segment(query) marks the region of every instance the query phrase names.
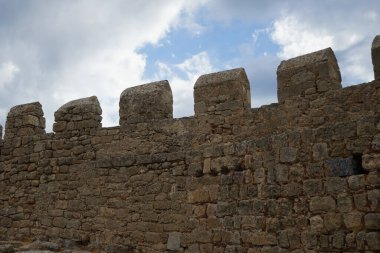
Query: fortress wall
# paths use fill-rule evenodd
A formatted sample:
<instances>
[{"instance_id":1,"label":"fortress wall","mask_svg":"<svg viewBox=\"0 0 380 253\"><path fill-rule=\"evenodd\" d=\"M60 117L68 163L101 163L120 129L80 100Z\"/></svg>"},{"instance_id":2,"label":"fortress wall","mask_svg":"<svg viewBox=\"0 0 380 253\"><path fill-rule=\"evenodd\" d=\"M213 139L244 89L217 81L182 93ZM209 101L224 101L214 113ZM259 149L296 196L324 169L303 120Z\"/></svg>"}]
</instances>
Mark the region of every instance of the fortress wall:
<instances>
[{"instance_id":1,"label":"fortress wall","mask_svg":"<svg viewBox=\"0 0 380 253\"><path fill-rule=\"evenodd\" d=\"M280 103L254 109L250 109L249 82L243 69L237 69L201 76L194 86L195 117L172 119L172 99L170 87L166 81L148 84L128 89L120 97L120 127L101 128L101 109L95 96L68 102L55 113L54 133L45 133L42 107L38 102L12 108L8 116L4 140L0 140L0 240L19 240L26 241L36 239L59 242L62 250L68 241L89 249L111 252L309 252L364 250L371 253L380 250L380 112L380 81L376 81L341 89L339 69L331 49L296 58L280 64L280 79L285 80L282 88L279 80ZM306 70L327 69L329 85L318 88L319 72L305 84L301 82L292 82Z\"/></svg>"}]
</instances>

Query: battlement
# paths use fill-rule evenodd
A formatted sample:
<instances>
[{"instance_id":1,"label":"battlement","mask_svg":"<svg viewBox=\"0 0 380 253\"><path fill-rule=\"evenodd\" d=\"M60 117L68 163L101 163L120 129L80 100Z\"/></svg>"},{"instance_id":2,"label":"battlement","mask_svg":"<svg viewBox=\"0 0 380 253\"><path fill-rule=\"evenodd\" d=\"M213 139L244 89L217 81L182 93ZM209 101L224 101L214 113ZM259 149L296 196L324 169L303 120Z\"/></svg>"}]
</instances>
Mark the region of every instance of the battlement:
<instances>
[{"instance_id":1,"label":"battlement","mask_svg":"<svg viewBox=\"0 0 380 253\"><path fill-rule=\"evenodd\" d=\"M15 106L11 108L8 114L5 129L5 140L13 138L17 136L29 136L41 134L45 133L45 119L43 116L44 114L42 109L42 105L38 102Z\"/></svg>"},{"instance_id":2,"label":"battlement","mask_svg":"<svg viewBox=\"0 0 380 253\"><path fill-rule=\"evenodd\" d=\"M296 97L313 98L324 93L341 89L341 75L335 55L331 47L318 51L283 61L282 61L277 70L278 87L277 91L279 104L288 99L292 99ZM250 109L251 98L249 81L243 68L229 70L203 75L199 77L194 86L194 106L195 116L220 115L226 116L244 112ZM119 106L120 126L126 126L130 124L173 119L173 98L169 82L165 80L128 88L121 93ZM70 131L77 133L88 134L91 129L101 128L101 107L96 97L91 97L71 101L61 107L55 114L54 132L59 133ZM30 104L20 105L12 108L8 116L4 135L9 138L16 135L30 135L44 133L45 125L43 115L42 106L38 102ZM380 67L380 36L376 36L372 44L371 52L375 79L379 79Z\"/></svg>"},{"instance_id":3,"label":"battlement","mask_svg":"<svg viewBox=\"0 0 380 253\"><path fill-rule=\"evenodd\" d=\"M129 88L121 93L119 106L120 126L102 127L102 110L96 96L74 100L63 105L55 113L54 133L45 133L45 119L41 104L37 102L12 107L7 117L4 139L0 139L0 248L8 252L28 250L23 243L33 241L30 247L34 250L68 251L79 248L94 252L299 252L378 252L380 243L380 77L380 37L376 35L371 50L375 80L368 83L342 88L339 67L333 51L329 48L281 62L277 72L279 103L251 109L250 84L244 69L240 68L200 76L194 86L194 116L173 120L173 95L168 81L159 81ZM3 239L10 243L3 246Z\"/></svg>"},{"instance_id":4,"label":"battlement","mask_svg":"<svg viewBox=\"0 0 380 253\"><path fill-rule=\"evenodd\" d=\"M120 97L120 109L119 113L120 117L120 125L123 126L130 123L134 123L145 122L154 120L169 119L173 117L173 101L172 92L168 81L160 81L146 84L129 88L123 91Z\"/></svg>"},{"instance_id":5,"label":"battlement","mask_svg":"<svg viewBox=\"0 0 380 253\"><path fill-rule=\"evenodd\" d=\"M89 131L94 128L101 128L101 116L102 110L100 106L99 102L96 96L85 98L71 101L60 107L54 114L55 118L55 122L53 126L53 130L57 133L68 131L75 131L89 134Z\"/></svg>"},{"instance_id":6,"label":"battlement","mask_svg":"<svg viewBox=\"0 0 380 253\"><path fill-rule=\"evenodd\" d=\"M308 54L284 61L282 61L277 70L278 92L278 98L279 102L283 102L286 99L295 96L300 96L309 95L317 93L321 93L341 88L341 76L335 55L331 48L327 48L313 53Z\"/></svg>"},{"instance_id":7,"label":"battlement","mask_svg":"<svg viewBox=\"0 0 380 253\"><path fill-rule=\"evenodd\" d=\"M249 109L251 104L250 85L244 69L241 68L204 75L199 77L194 86L194 102L195 116L207 114L229 114L244 110Z\"/></svg>"}]
</instances>

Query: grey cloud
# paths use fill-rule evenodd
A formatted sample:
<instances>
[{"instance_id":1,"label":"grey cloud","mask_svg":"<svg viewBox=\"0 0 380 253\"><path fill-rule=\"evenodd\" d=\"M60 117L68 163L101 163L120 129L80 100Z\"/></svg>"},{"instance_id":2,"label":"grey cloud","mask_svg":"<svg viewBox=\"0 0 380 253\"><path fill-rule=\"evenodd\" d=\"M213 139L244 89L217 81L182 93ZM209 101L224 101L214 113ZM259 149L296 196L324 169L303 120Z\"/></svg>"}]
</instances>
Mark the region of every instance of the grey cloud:
<instances>
[{"instance_id":1,"label":"grey cloud","mask_svg":"<svg viewBox=\"0 0 380 253\"><path fill-rule=\"evenodd\" d=\"M43 106L47 121L47 129L51 129L53 118L53 112L68 99L96 95L106 104L101 104L107 112L105 116L113 123L118 110L117 105L118 96L123 89L142 82L143 56L136 53L136 49L147 43L156 43L170 28L185 7L183 3L175 0L150 2L144 1L128 1L120 0L104 1L100 0L86 1L79 1L69 0L65 1L23 0L0 0L0 65L5 62L13 62L20 70L11 82L3 86L0 95L0 124L4 124L6 116L4 113L13 105L39 100ZM115 74L112 71L111 67L116 67Z\"/></svg>"},{"instance_id":2,"label":"grey cloud","mask_svg":"<svg viewBox=\"0 0 380 253\"><path fill-rule=\"evenodd\" d=\"M332 37L333 45L327 45L333 47L339 62L343 78L343 85L349 85L370 80L372 75L372 66L370 56L370 48L371 42L374 36L379 33L378 25L380 21L380 1L374 0L366 0L362 1L352 0L323 0L317 1L307 0L303 1L287 0L275 1L243 0L232 1L226 0L212 0L208 5L211 19L221 20L226 22L236 19L244 20L255 25L267 22L273 24L274 21L280 21L288 17L295 17L298 21L304 32L310 33L314 33L317 38L319 33L323 33ZM261 68L266 65L258 62L257 56L253 56L249 55L242 55L238 60L259 71L252 71L251 78L260 80L258 84L253 83L253 90L257 89L258 93L266 94L265 96L274 96L274 73L270 73L269 69L273 70L277 65L271 67L267 65L267 70ZM280 46L280 50L284 48L287 44L280 44L279 41L274 40L272 41ZM297 44L297 36L291 34L287 36L294 36L294 43ZM302 54L307 52L299 52Z\"/></svg>"}]
</instances>

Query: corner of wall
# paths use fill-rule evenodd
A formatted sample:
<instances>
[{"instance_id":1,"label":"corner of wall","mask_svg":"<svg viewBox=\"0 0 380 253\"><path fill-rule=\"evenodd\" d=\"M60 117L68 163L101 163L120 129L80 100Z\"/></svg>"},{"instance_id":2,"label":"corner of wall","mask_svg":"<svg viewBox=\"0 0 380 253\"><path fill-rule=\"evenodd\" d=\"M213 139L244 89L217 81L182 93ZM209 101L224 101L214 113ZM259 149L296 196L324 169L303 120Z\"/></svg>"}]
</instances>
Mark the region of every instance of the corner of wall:
<instances>
[{"instance_id":1,"label":"corner of wall","mask_svg":"<svg viewBox=\"0 0 380 253\"><path fill-rule=\"evenodd\" d=\"M380 80L380 35L376 35L372 43L371 52L373 66L374 72L374 76L375 80Z\"/></svg>"}]
</instances>

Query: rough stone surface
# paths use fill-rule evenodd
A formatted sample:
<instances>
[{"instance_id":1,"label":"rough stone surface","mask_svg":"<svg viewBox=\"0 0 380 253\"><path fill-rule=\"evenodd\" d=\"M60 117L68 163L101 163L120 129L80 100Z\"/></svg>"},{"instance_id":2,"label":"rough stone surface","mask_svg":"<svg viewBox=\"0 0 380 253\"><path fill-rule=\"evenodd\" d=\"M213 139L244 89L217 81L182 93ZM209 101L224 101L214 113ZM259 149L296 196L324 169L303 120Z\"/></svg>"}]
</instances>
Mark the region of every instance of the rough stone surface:
<instances>
[{"instance_id":1,"label":"rough stone surface","mask_svg":"<svg viewBox=\"0 0 380 253\"><path fill-rule=\"evenodd\" d=\"M319 51L308 54L284 61L282 61L277 70L278 93L278 98L279 102L283 102L285 100L294 96L304 96L308 94L322 93L327 91L341 88L341 77L339 67L334 53L330 47Z\"/></svg>"},{"instance_id":2,"label":"rough stone surface","mask_svg":"<svg viewBox=\"0 0 380 253\"><path fill-rule=\"evenodd\" d=\"M11 253L15 252L13 245L9 244L2 244L4 245L0 245L0 253Z\"/></svg>"},{"instance_id":3,"label":"rough stone surface","mask_svg":"<svg viewBox=\"0 0 380 253\"><path fill-rule=\"evenodd\" d=\"M176 250L176 251L180 250L181 234L181 233L176 232L172 232L170 233L169 234L167 244L167 249L170 250Z\"/></svg>"},{"instance_id":4,"label":"rough stone surface","mask_svg":"<svg viewBox=\"0 0 380 253\"><path fill-rule=\"evenodd\" d=\"M325 162L326 168L327 166L328 175L333 177L336 176L342 177L354 175L359 173L361 164L359 164L356 160L351 157L349 158L336 158L330 159Z\"/></svg>"},{"instance_id":5,"label":"rough stone surface","mask_svg":"<svg viewBox=\"0 0 380 253\"><path fill-rule=\"evenodd\" d=\"M45 134L45 119L43 116L42 105L38 102L33 103L25 104L16 106L10 109L10 111L8 114L5 129L5 134L4 138L10 139L19 136L31 136L37 134Z\"/></svg>"},{"instance_id":6,"label":"rough stone surface","mask_svg":"<svg viewBox=\"0 0 380 253\"><path fill-rule=\"evenodd\" d=\"M120 125L123 126L129 123L134 123L147 122L153 120L171 119L173 116L173 101L172 92L169 84L167 80L163 81L155 82L133 87L124 90L120 97L120 109L119 113L120 117Z\"/></svg>"},{"instance_id":7,"label":"rough stone surface","mask_svg":"<svg viewBox=\"0 0 380 253\"><path fill-rule=\"evenodd\" d=\"M375 81L380 79L380 35L378 35L374 38L371 49L372 61L373 65Z\"/></svg>"},{"instance_id":8,"label":"rough stone surface","mask_svg":"<svg viewBox=\"0 0 380 253\"><path fill-rule=\"evenodd\" d=\"M367 154L363 155L363 159L362 164L364 169L370 171L376 170L380 170L380 153L375 153L371 154Z\"/></svg>"},{"instance_id":9,"label":"rough stone surface","mask_svg":"<svg viewBox=\"0 0 380 253\"><path fill-rule=\"evenodd\" d=\"M53 131L57 132L84 131L88 131L92 128L96 128L101 127L101 118L102 110L100 106L99 102L96 96L91 96L93 97L89 97L71 101L60 107L54 114L55 118L55 122L53 126Z\"/></svg>"},{"instance_id":10,"label":"rough stone surface","mask_svg":"<svg viewBox=\"0 0 380 253\"><path fill-rule=\"evenodd\" d=\"M245 70L241 68L230 70L204 75L200 76L197 80L194 87L194 107L195 115L210 114L217 114L234 112L244 110L250 108L251 103L250 86Z\"/></svg>"},{"instance_id":11,"label":"rough stone surface","mask_svg":"<svg viewBox=\"0 0 380 253\"><path fill-rule=\"evenodd\" d=\"M73 101L60 108L56 114L55 133L45 133L42 108L38 102L14 107L8 115L5 138L0 141L0 241L0 250L47 252L205 252L377 252L379 243L380 206L380 164L378 142L380 134L380 82L376 80L372 82L329 91L321 90L314 93L309 89L303 96L296 96L279 103L252 109L248 106L246 74L240 69L203 76L198 81L195 90L196 107L201 106L194 117L175 119L171 118L171 94L165 83L142 86L123 93L120 111L124 118L120 127L101 127L101 109L95 97ZM337 72L328 56L318 53L288 61L294 80L308 80L310 73L304 73L303 67L330 70L327 77L332 79ZM128 93L134 93L138 107L128 107ZM149 100L158 102L152 104L152 112L144 103ZM139 112L129 123L127 115Z\"/></svg>"}]
</instances>

